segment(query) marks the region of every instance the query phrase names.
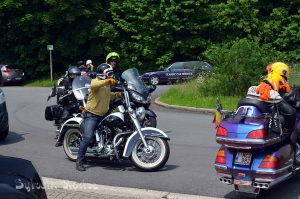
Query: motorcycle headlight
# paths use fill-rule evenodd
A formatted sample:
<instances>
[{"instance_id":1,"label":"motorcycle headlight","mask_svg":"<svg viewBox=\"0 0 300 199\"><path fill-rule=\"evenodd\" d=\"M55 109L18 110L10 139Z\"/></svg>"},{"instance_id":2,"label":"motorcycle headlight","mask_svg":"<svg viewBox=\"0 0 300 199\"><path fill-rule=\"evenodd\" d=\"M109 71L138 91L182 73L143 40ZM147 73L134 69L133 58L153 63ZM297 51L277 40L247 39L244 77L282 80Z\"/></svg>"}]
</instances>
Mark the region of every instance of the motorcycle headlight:
<instances>
[{"instance_id":1,"label":"motorcycle headlight","mask_svg":"<svg viewBox=\"0 0 300 199\"><path fill-rule=\"evenodd\" d=\"M136 115L138 119L138 120L142 121L145 117L145 112L146 112L144 107L138 107L136 110Z\"/></svg>"},{"instance_id":2,"label":"motorcycle headlight","mask_svg":"<svg viewBox=\"0 0 300 199\"><path fill-rule=\"evenodd\" d=\"M146 103L146 102L142 96L137 93L133 92L132 91L132 96L133 100L139 103Z\"/></svg>"}]
</instances>

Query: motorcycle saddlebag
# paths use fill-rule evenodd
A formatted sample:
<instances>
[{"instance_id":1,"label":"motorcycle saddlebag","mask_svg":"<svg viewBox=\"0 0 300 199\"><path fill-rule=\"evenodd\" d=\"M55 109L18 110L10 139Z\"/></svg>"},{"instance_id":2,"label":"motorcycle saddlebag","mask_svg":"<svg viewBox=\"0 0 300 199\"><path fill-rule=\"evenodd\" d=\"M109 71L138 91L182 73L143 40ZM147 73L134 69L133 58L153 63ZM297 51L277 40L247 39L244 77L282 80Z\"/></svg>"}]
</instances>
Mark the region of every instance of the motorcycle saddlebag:
<instances>
[{"instance_id":1,"label":"motorcycle saddlebag","mask_svg":"<svg viewBox=\"0 0 300 199\"><path fill-rule=\"evenodd\" d=\"M45 110L45 119L49 121L58 120L59 120L63 113L63 107L60 105L50 105L52 106L47 106Z\"/></svg>"}]
</instances>

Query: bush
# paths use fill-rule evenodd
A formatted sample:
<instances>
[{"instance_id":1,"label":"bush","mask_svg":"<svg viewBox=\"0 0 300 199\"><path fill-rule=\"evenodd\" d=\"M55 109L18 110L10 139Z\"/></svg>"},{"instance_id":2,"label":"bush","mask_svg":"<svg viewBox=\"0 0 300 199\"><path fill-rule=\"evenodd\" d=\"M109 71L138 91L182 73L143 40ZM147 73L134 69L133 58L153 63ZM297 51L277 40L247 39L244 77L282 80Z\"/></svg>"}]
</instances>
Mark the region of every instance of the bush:
<instances>
[{"instance_id":1,"label":"bush","mask_svg":"<svg viewBox=\"0 0 300 199\"><path fill-rule=\"evenodd\" d=\"M202 54L214 65L215 69L214 74L210 77L206 79L206 82L199 87L201 93L208 95L219 96L221 95L226 96L239 96L244 95L248 88L252 85L258 85L263 76L264 76L265 66L272 61L269 57L270 57L269 51L264 50L267 48L260 47L257 41L248 39L241 39L221 46L219 45L213 45Z\"/></svg>"}]
</instances>

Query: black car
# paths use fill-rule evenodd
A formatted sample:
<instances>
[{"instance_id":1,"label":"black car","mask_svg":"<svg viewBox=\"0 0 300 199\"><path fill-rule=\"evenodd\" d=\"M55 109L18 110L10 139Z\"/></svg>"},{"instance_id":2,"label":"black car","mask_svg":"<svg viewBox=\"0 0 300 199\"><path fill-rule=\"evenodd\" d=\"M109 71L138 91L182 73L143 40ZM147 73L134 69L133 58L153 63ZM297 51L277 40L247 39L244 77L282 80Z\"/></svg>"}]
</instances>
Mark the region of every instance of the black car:
<instances>
[{"instance_id":1,"label":"black car","mask_svg":"<svg viewBox=\"0 0 300 199\"><path fill-rule=\"evenodd\" d=\"M46 191L41 178L33 165L31 161L19 158L3 156L0 156L0 198L3 199L47 199Z\"/></svg>"},{"instance_id":2,"label":"black car","mask_svg":"<svg viewBox=\"0 0 300 199\"><path fill-rule=\"evenodd\" d=\"M176 62L170 65L163 71L161 71L149 72L142 75L142 79L147 83L153 84L154 85L166 83L171 83L188 80L189 79L193 77L201 77L204 73L213 71L213 67L208 63L203 61L188 61L184 62Z\"/></svg>"},{"instance_id":3,"label":"black car","mask_svg":"<svg viewBox=\"0 0 300 199\"><path fill-rule=\"evenodd\" d=\"M0 141L5 140L6 136L7 137L9 130L8 111L7 113L6 102L4 93L1 88L0 91Z\"/></svg>"}]
</instances>

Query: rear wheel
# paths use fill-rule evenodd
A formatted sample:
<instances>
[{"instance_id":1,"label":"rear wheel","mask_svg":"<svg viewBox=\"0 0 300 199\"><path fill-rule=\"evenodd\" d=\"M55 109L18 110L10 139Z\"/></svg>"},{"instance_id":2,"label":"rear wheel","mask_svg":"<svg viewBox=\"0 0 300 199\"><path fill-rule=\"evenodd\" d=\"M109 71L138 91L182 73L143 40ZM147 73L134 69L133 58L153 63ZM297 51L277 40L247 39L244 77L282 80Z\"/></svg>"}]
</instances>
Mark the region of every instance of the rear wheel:
<instances>
[{"instance_id":1,"label":"rear wheel","mask_svg":"<svg viewBox=\"0 0 300 199\"><path fill-rule=\"evenodd\" d=\"M151 76L149 79L149 83L153 85L158 85L160 80L159 81L159 77L155 75Z\"/></svg>"},{"instance_id":2,"label":"rear wheel","mask_svg":"<svg viewBox=\"0 0 300 199\"><path fill-rule=\"evenodd\" d=\"M77 151L79 150L80 142L82 138L82 134L81 133L78 129L73 128L68 130L67 131L64 137L63 145L64 151L67 156L69 160L74 161L76 161L77 157Z\"/></svg>"},{"instance_id":3,"label":"rear wheel","mask_svg":"<svg viewBox=\"0 0 300 199\"><path fill-rule=\"evenodd\" d=\"M138 140L135 145L131 155L131 159L134 164L139 170L144 171L154 171L159 169L163 167L167 161L169 157L170 151L169 145L167 141L161 138L157 137L146 137L145 139L151 151L147 151L142 141Z\"/></svg>"},{"instance_id":4,"label":"rear wheel","mask_svg":"<svg viewBox=\"0 0 300 199\"><path fill-rule=\"evenodd\" d=\"M9 127L7 127L4 131L0 133L0 141L1 141L5 140L8 135L9 131Z\"/></svg>"}]
</instances>

